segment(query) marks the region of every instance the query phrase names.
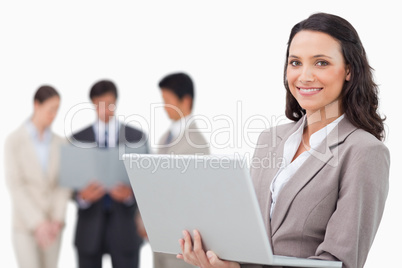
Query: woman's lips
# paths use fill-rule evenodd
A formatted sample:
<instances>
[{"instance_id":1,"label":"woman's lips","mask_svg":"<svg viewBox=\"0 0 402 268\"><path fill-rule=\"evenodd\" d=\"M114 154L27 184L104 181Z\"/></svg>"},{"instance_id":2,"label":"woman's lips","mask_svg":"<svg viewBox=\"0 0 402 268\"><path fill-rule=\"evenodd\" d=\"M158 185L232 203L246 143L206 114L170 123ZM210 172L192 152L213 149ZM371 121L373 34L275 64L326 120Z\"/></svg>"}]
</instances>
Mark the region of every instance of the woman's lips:
<instances>
[{"instance_id":1,"label":"woman's lips","mask_svg":"<svg viewBox=\"0 0 402 268\"><path fill-rule=\"evenodd\" d=\"M319 93L322 89L323 88L315 87L296 87L302 96L303 95L313 95Z\"/></svg>"}]
</instances>

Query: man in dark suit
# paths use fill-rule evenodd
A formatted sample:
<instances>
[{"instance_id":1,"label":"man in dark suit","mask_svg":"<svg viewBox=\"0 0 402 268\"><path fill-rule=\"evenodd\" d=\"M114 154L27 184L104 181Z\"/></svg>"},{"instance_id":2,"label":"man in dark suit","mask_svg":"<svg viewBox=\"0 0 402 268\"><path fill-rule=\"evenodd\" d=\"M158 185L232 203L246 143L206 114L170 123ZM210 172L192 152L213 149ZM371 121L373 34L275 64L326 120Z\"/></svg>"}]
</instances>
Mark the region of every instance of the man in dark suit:
<instances>
[{"instance_id":1,"label":"man in dark suit","mask_svg":"<svg viewBox=\"0 0 402 268\"><path fill-rule=\"evenodd\" d=\"M110 254L113 268L137 268L139 261L139 251L142 240L137 234L133 216L138 208L130 186L122 183L108 190L99 183L95 181L74 195L78 205L78 219L76 227L75 244L78 255L79 268L102 268L102 254ZM119 146L122 142L133 144L142 143L146 145L146 137L143 132L118 122L114 116L115 106L117 98L117 89L114 83L103 79L93 85L90 92L90 98L96 108L97 120L94 124L73 135L73 139L78 142L95 144L100 148L106 149Z\"/></svg>"}]
</instances>

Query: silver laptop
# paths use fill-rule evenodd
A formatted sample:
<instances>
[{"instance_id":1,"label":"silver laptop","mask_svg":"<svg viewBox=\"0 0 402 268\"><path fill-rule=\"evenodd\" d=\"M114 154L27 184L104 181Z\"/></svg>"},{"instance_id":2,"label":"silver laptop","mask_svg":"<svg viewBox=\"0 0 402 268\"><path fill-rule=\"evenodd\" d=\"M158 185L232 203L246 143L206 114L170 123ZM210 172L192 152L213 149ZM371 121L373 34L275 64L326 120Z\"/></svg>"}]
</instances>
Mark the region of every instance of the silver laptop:
<instances>
[{"instance_id":1,"label":"silver laptop","mask_svg":"<svg viewBox=\"0 0 402 268\"><path fill-rule=\"evenodd\" d=\"M246 263L286 266L309 267L342 267L342 262L325 261L273 255L250 176L247 163L238 157L218 156L164 155L124 154L124 162L153 251L173 254L182 253L178 241L182 236L182 230L199 230L202 236L204 249L213 251L222 259Z\"/></svg>"}]
</instances>

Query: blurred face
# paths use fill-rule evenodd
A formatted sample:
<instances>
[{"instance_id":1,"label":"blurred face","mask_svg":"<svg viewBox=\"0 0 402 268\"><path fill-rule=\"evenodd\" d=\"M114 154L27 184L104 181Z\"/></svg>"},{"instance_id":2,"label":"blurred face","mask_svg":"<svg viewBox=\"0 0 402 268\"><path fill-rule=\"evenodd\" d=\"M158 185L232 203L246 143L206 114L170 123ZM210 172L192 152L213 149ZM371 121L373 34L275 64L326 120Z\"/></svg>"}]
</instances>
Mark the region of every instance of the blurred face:
<instances>
[{"instance_id":1,"label":"blurred face","mask_svg":"<svg viewBox=\"0 0 402 268\"><path fill-rule=\"evenodd\" d=\"M179 120L183 115L183 106L185 105L183 101L185 99L181 100L170 90L162 88L162 97L164 101L165 105L165 110L169 117L171 119L175 121Z\"/></svg>"},{"instance_id":2,"label":"blurred face","mask_svg":"<svg viewBox=\"0 0 402 268\"><path fill-rule=\"evenodd\" d=\"M105 123L109 122L110 118L114 116L115 111L116 107L116 98L114 94L109 92L102 95L92 98L92 101L96 108L96 112L99 119Z\"/></svg>"},{"instance_id":3,"label":"blurred face","mask_svg":"<svg viewBox=\"0 0 402 268\"><path fill-rule=\"evenodd\" d=\"M60 100L59 96L54 96L50 98L41 103L37 101L34 102L34 117L38 120L39 124L46 128L49 127L52 123L57 114L60 104Z\"/></svg>"},{"instance_id":4,"label":"blurred face","mask_svg":"<svg viewBox=\"0 0 402 268\"><path fill-rule=\"evenodd\" d=\"M337 40L327 34L314 31L301 31L295 35L290 44L287 71L287 77L289 89L298 102L301 107L306 110L307 115L322 110L327 106L326 113L329 108L338 110L333 112L342 113L342 106L340 97L344 82L350 79L349 70L345 64L340 45Z\"/></svg>"}]
</instances>

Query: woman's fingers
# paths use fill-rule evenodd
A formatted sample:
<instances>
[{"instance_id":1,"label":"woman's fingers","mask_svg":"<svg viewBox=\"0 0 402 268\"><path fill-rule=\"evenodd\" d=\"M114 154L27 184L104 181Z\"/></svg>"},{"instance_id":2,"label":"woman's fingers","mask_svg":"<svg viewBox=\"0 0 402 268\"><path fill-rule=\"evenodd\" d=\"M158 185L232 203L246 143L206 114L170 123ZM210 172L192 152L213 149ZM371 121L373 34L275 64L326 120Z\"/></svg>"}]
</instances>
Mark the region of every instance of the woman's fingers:
<instances>
[{"instance_id":1,"label":"woman's fingers","mask_svg":"<svg viewBox=\"0 0 402 268\"><path fill-rule=\"evenodd\" d=\"M176 257L178 259L184 260L184 258L182 254L177 254Z\"/></svg>"},{"instance_id":2,"label":"woman's fingers","mask_svg":"<svg viewBox=\"0 0 402 268\"><path fill-rule=\"evenodd\" d=\"M183 260L188 263L197 266L205 268L240 268L240 264L235 262L225 261L221 260L215 253L211 251L205 252L202 246L202 239L200 233L196 230L193 231L194 240L193 243L190 235L188 231L183 231L183 239L179 240L180 247L182 251L182 254L177 254L176 257Z\"/></svg>"},{"instance_id":3,"label":"woman's fingers","mask_svg":"<svg viewBox=\"0 0 402 268\"><path fill-rule=\"evenodd\" d=\"M192 249L193 246L192 245L191 237L187 230L183 231L184 243L184 248L183 253L186 254L191 254L193 250Z\"/></svg>"},{"instance_id":4,"label":"woman's fingers","mask_svg":"<svg viewBox=\"0 0 402 268\"><path fill-rule=\"evenodd\" d=\"M207 251L206 255L210 264L214 267L228 267L227 264L224 263L224 261L220 260L217 256L213 251Z\"/></svg>"},{"instance_id":5,"label":"woman's fingers","mask_svg":"<svg viewBox=\"0 0 402 268\"><path fill-rule=\"evenodd\" d=\"M39 246L44 249L48 247L52 244L56 237L53 230L53 223L47 221L42 223L36 228L35 233L35 238Z\"/></svg>"},{"instance_id":6,"label":"woman's fingers","mask_svg":"<svg viewBox=\"0 0 402 268\"><path fill-rule=\"evenodd\" d=\"M182 252L182 254L178 254L176 258L182 259L186 262L193 265L197 266L206 267L204 268L209 267L209 265L205 256L205 254L202 249L201 242L201 238L198 232L195 232L198 234L197 239L196 241L194 238L194 248L191 236L189 232L185 230L184 232L183 230L183 239L180 239L179 242ZM204 258L202 258L202 253L204 256ZM195 243L197 243L197 247L196 245Z\"/></svg>"},{"instance_id":7,"label":"woman's fingers","mask_svg":"<svg viewBox=\"0 0 402 268\"><path fill-rule=\"evenodd\" d=\"M179 243L181 250L182 253L184 253L184 242L185 244L184 239L179 239ZM180 255L182 255L181 253Z\"/></svg>"},{"instance_id":8,"label":"woman's fingers","mask_svg":"<svg viewBox=\"0 0 402 268\"><path fill-rule=\"evenodd\" d=\"M207 257L209 262L212 266L217 265L217 263L219 260L219 259L214 252L210 251L207 251L206 254Z\"/></svg>"},{"instance_id":9,"label":"woman's fingers","mask_svg":"<svg viewBox=\"0 0 402 268\"><path fill-rule=\"evenodd\" d=\"M200 233L196 230L193 231L194 239L194 251L197 258L202 267L210 267L210 264L205 252L202 246L202 241Z\"/></svg>"},{"instance_id":10,"label":"woman's fingers","mask_svg":"<svg viewBox=\"0 0 402 268\"><path fill-rule=\"evenodd\" d=\"M181 252L185 253L184 252L184 239L179 239L179 243L181 250ZM177 254L176 257L178 259L184 260L184 258L183 254Z\"/></svg>"},{"instance_id":11,"label":"woman's fingers","mask_svg":"<svg viewBox=\"0 0 402 268\"><path fill-rule=\"evenodd\" d=\"M241 268L240 264L235 262L225 261L221 260L213 251L207 251L206 255L211 266L213 267L217 267L234 268Z\"/></svg>"},{"instance_id":12,"label":"woman's fingers","mask_svg":"<svg viewBox=\"0 0 402 268\"><path fill-rule=\"evenodd\" d=\"M193 265L198 266L198 260L194 253L190 234L186 231L187 230L183 231L183 237L182 241L183 241L181 246L182 248L182 252L183 260Z\"/></svg>"}]
</instances>

